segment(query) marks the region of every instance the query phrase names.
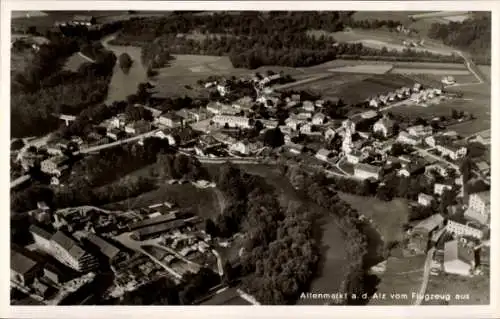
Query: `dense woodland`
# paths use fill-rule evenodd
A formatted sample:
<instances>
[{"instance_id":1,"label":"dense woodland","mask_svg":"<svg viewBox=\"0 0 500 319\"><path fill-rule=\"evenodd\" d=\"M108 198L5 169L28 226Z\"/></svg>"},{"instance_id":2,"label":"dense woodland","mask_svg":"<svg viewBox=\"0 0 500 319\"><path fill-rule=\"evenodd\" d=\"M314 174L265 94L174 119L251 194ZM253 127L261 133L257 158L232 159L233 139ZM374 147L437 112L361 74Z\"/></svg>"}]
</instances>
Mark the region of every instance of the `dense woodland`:
<instances>
[{"instance_id":1,"label":"dense woodland","mask_svg":"<svg viewBox=\"0 0 500 319\"><path fill-rule=\"evenodd\" d=\"M252 69L265 65L275 65L297 67L316 65L338 58L354 59L365 56L374 59L438 61L455 62L459 59L453 56L443 56L411 50L407 50L402 52L367 48L360 44L337 43L334 39L325 36L313 37L306 34L308 30L322 30L332 32L343 30L352 12L273 12L269 13L253 12L246 12L239 14L219 13L212 15L201 16L192 14L174 15L163 18L154 18L132 19L123 24L123 28L114 43L125 45L137 45L143 48L143 64L148 65L164 66L170 58L170 54L187 54L228 55L234 67L242 67ZM194 40L185 35L196 31L205 37L201 40ZM392 26L397 22L377 22L377 28L384 25Z\"/></svg>"},{"instance_id":2,"label":"dense woodland","mask_svg":"<svg viewBox=\"0 0 500 319\"><path fill-rule=\"evenodd\" d=\"M83 63L77 71L73 72L61 69L68 56L79 50L79 44L74 40L54 35L49 44L42 45L30 66L23 71L12 75L11 114L11 121L16 124L11 127L12 137L21 137L45 134L57 128L59 121L54 115L59 113L76 114L90 105L101 102L106 97L113 67L117 58L110 52L96 49L93 55L96 63Z\"/></svg>"},{"instance_id":3,"label":"dense woodland","mask_svg":"<svg viewBox=\"0 0 500 319\"><path fill-rule=\"evenodd\" d=\"M441 40L447 45L453 46L464 50L472 54L473 58L479 63L491 64L491 50L492 32L491 34L492 25L491 14L484 14L480 16L460 22L450 22L449 24L435 23L432 25L428 32L428 36L433 39Z\"/></svg>"}]
</instances>

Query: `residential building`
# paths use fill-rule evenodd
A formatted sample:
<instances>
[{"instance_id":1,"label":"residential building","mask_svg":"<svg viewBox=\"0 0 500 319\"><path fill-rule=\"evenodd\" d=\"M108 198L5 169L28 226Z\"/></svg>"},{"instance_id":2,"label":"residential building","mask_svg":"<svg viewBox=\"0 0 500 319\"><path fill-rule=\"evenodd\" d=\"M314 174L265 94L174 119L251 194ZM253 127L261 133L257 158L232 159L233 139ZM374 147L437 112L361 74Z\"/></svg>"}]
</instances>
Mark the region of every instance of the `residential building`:
<instances>
[{"instance_id":1,"label":"residential building","mask_svg":"<svg viewBox=\"0 0 500 319\"><path fill-rule=\"evenodd\" d=\"M316 100L315 103L315 107L322 108L324 105L325 101L323 100Z\"/></svg>"},{"instance_id":2,"label":"residential building","mask_svg":"<svg viewBox=\"0 0 500 319\"><path fill-rule=\"evenodd\" d=\"M126 119L124 114L120 114L114 117L109 120L109 129L114 128L120 128L124 127L126 123Z\"/></svg>"},{"instance_id":3,"label":"residential building","mask_svg":"<svg viewBox=\"0 0 500 319\"><path fill-rule=\"evenodd\" d=\"M406 132L402 131L403 132L400 132L397 138L397 141L403 144L406 144L414 146L419 144L423 141L422 140L420 137L412 135Z\"/></svg>"},{"instance_id":4,"label":"residential building","mask_svg":"<svg viewBox=\"0 0 500 319\"><path fill-rule=\"evenodd\" d=\"M386 137L392 136L394 134L395 122L395 121L390 119L387 117L383 117L374 124L373 129L374 133L379 133Z\"/></svg>"},{"instance_id":5,"label":"residential building","mask_svg":"<svg viewBox=\"0 0 500 319\"><path fill-rule=\"evenodd\" d=\"M367 154L357 150L353 150L352 152L348 153L345 154L347 161L352 164L357 164L363 161L367 156L365 155Z\"/></svg>"},{"instance_id":6,"label":"residential building","mask_svg":"<svg viewBox=\"0 0 500 319\"><path fill-rule=\"evenodd\" d=\"M167 113L162 115L158 118L158 122L159 124L167 127L172 128L178 127L183 125L183 118L180 116L174 113Z\"/></svg>"},{"instance_id":7,"label":"residential building","mask_svg":"<svg viewBox=\"0 0 500 319\"><path fill-rule=\"evenodd\" d=\"M485 161L480 161L475 163L478 171L481 175L489 175L490 173L490 165Z\"/></svg>"},{"instance_id":8,"label":"residential building","mask_svg":"<svg viewBox=\"0 0 500 319\"><path fill-rule=\"evenodd\" d=\"M170 134L168 130L160 130L162 131L157 131L155 134L155 136L162 139L166 139L168 141L169 145L173 145L174 146L176 145L176 141L172 134Z\"/></svg>"},{"instance_id":9,"label":"residential building","mask_svg":"<svg viewBox=\"0 0 500 319\"><path fill-rule=\"evenodd\" d=\"M452 186L450 185L438 183L437 182L434 186L434 194L439 195L443 195L444 191L447 190L452 190Z\"/></svg>"},{"instance_id":10,"label":"residential building","mask_svg":"<svg viewBox=\"0 0 500 319\"><path fill-rule=\"evenodd\" d=\"M371 165L369 164L359 163L354 166L354 175L359 178L364 179L369 179L371 178L379 180L381 172L381 168L376 166Z\"/></svg>"},{"instance_id":11,"label":"residential building","mask_svg":"<svg viewBox=\"0 0 500 319\"><path fill-rule=\"evenodd\" d=\"M75 240L72 239L61 231L57 231L51 238L52 247L51 251L55 258L64 264L80 272L84 272L92 269L97 266L97 262L96 258L87 252L77 244Z\"/></svg>"},{"instance_id":12,"label":"residential building","mask_svg":"<svg viewBox=\"0 0 500 319\"><path fill-rule=\"evenodd\" d=\"M490 208L491 210L490 201L490 197L491 195L489 190L484 192L476 193L469 195L469 200L468 207L465 213L465 218L471 220L476 221L484 225L488 224L490 221Z\"/></svg>"},{"instance_id":13,"label":"residential building","mask_svg":"<svg viewBox=\"0 0 500 319\"><path fill-rule=\"evenodd\" d=\"M352 133L356 132L356 123L354 123L351 119L347 119L342 122L342 126L345 130L349 130Z\"/></svg>"},{"instance_id":14,"label":"residential building","mask_svg":"<svg viewBox=\"0 0 500 319\"><path fill-rule=\"evenodd\" d=\"M119 129L115 128L114 128L109 131L108 131L106 135L110 138L114 140L117 140L123 137L124 133L124 132Z\"/></svg>"},{"instance_id":15,"label":"residential building","mask_svg":"<svg viewBox=\"0 0 500 319\"><path fill-rule=\"evenodd\" d=\"M315 157L320 160L323 161L328 161L331 154L331 151L330 151L326 149L322 148L316 153Z\"/></svg>"},{"instance_id":16,"label":"residential building","mask_svg":"<svg viewBox=\"0 0 500 319\"><path fill-rule=\"evenodd\" d=\"M310 112L302 112L296 115L297 120L298 119L304 121L312 118L312 113Z\"/></svg>"},{"instance_id":17,"label":"residential building","mask_svg":"<svg viewBox=\"0 0 500 319\"><path fill-rule=\"evenodd\" d=\"M154 119L158 118L163 112L162 111L155 108L139 104L134 104L135 107L141 107L145 109L150 111Z\"/></svg>"},{"instance_id":18,"label":"residential building","mask_svg":"<svg viewBox=\"0 0 500 319\"><path fill-rule=\"evenodd\" d=\"M242 141L238 141L238 142L230 146L229 150L235 152L245 155L249 155L250 153L250 147L248 143Z\"/></svg>"},{"instance_id":19,"label":"residential building","mask_svg":"<svg viewBox=\"0 0 500 319\"><path fill-rule=\"evenodd\" d=\"M33 236L36 245L42 250L47 252L51 250L52 246L51 240L52 236L52 234L45 230L33 224L32 224L29 229L30 232Z\"/></svg>"},{"instance_id":20,"label":"residential building","mask_svg":"<svg viewBox=\"0 0 500 319\"><path fill-rule=\"evenodd\" d=\"M312 121L312 123L315 125L320 125L324 124L326 117L323 113L317 113L313 116Z\"/></svg>"},{"instance_id":21,"label":"residential building","mask_svg":"<svg viewBox=\"0 0 500 319\"><path fill-rule=\"evenodd\" d=\"M467 276L471 274L471 272L475 266L475 256L473 248L468 247L464 244L457 240L453 240L445 243L443 268L446 273Z\"/></svg>"},{"instance_id":22,"label":"residential building","mask_svg":"<svg viewBox=\"0 0 500 319\"><path fill-rule=\"evenodd\" d=\"M378 108L379 106L379 102L378 98L373 98L369 100L369 106L374 108Z\"/></svg>"},{"instance_id":23,"label":"residential building","mask_svg":"<svg viewBox=\"0 0 500 319\"><path fill-rule=\"evenodd\" d=\"M41 171L50 175L60 176L61 175L63 170L67 168L66 162L68 161L68 157L64 156L58 156L47 159L41 162Z\"/></svg>"},{"instance_id":24,"label":"residential building","mask_svg":"<svg viewBox=\"0 0 500 319\"><path fill-rule=\"evenodd\" d=\"M39 273L41 269L39 262L30 256L29 251L21 247L11 247L10 257L11 269L10 276L11 280L24 286L32 284Z\"/></svg>"},{"instance_id":25,"label":"residential building","mask_svg":"<svg viewBox=\"0 0 500 319\"><path fill-rule=\"evenodd\" d=\"M419 193L418 198L418 203L423 206L429 206L431 205L433 200L433 196L427 194L421 193Z\"/></svg>"},{"instance_id":26,"label":"residential building","mask_svg":"<svg viewBox=\"0 0 500 319\"><path fill-rule=\"evenodd\" d=\"M304 149L304 145L300 144L293 143L289 143L288 145L287 143L288 150L292 153L297 155L302 153Z\"/></svg>"},{"instance_id":27,"label":"residential building","mask_svg":"<svg viewBox=\"0 0 500 319\"><path fill-rule=\"evenodd\" d=\"M300 132L303 134L307 134L311 133L312 129L312 125L309 123L302 123L304 124L300 125Z\"/></svg>"},{"instance_id":28,"label":"residential building","mask_svg":"<svg viewBox=\"0 0 500 319\"><path fill-rule=\"evenodd\" d=\"M134 122L129 124L125 126L125 132L129 134L140 134L145 133L151 130L151 124L146 121L142 120L140 121Z\"/></svg>"},{"instance_id":29,"label":"residential building","mask_svg":"<svg viewBox=\"0 0 500 319\"><path fill-rule=\"evenodd\" d=\"M463 158L467 153L467 149L465 146L457 145L456 143L450 142L444 142L436 145L436 149L444 156L448 156L453 160L457 160Z\"/></svg>"},{"instance_id":30,"label":"residential building","mask_svg":"<svg viewBox=\"0 0 500 319\"><path fill-rule=\"evenodd\" d=\"M285 120L285 122L286 126L290 127L293 130L297 130L299 125L304 121L302 121L294 117L290 117Z\"/></svg>"},{"instance_id":31,"label":"residential building","mask_svg":"<svg viewBox=\"0 0 500 319\"><path fill-rule=\"evenodd\" d=\"M426 166L425 171L427 173L433 172L437 172L440 176L445 177L447 177L449 169L445 164L439 162L428 166Z\"/></svg>"},{"instance_id":32,"label":"residential building","mask_svg":"<svg viewBox=\"0 0 500 319\"><path fill-rule=\"evenodd\" d=\"M422 89L422 85L419 83L415 83L413 87L413 92L418 92Z\"/></svg>"},{"instance_id":33,"label":"residential building","mask_svg":"<svg viewBox=\"0 0 500 319\"><path fill-rule=\"evenodd\" d=\"M431 236L433 232L443 227L444 223L444 218L439 214L434 214L423 220L413 227L413 233L427 236Z\"/></svg>"},{"instance_id":34,"label":"residential building","mask_svg":"<svg viewBox=\"0 0 500 319\"><path fill-rule=\"evenodd\" d=\"M272 129L277 127L278 125L278 121L274 120L259 119L255 121L260 121L263 125L265 128Z\"/></svg>"},{"instance_id":35,"label":"residential building","mask_svg":"<svg viewBox=\"0 0 500 319\"><path fill-rule=\"evenodd\" d=\"M43 273L44 277L56 284L61 284L67 281L68 277L64 272L53 264L52 263L48 263L44 265Z\"/></svg>"},{"instance_id":36,"label":"residential building","mask_svg":"<svg viewBox=\"0 0 500 319\"><path fill-rule=\"evenodd\" d=\"M431 126L417 125L416 126L412 126L407 128L408 133L411 135L416 136L420 136L422 137L432 135L433 131Z\"/></svg>"},{"instance_id":37,"label":"residential building","mask_svg":"<svg viewBox=\"0 0 500 319\"><path fill-rule=\"evenodd\" d=\"M422 159L418 158L411 158L411 161L407 162L403 161L401 169L397 172L399 176L404 176L408 177L412 175L418 174L425 171L425 163Z\"/></svg>"},{"instance_id":38,"label":"residential building","mask_svg":"<svg viewBox=\"0 0 500 319\"><path fill-rule=\"evenodd\" d=\"M315 108L314 103L310 101L304 101L302 104L303 109L307 112L314 112Z\"/></svg>"},{"instance_id":39,"label":"residential building","mask_svg":"<svg viewBox=\"0 0 500 319\"><path fill-rule=\"evenodd\" d=\"M212 120L216 125L221 126L226 126L226 124L230 127L249 128L251 127L249 118L237 116L221 115L217 115L212 118Z\"/></svg>"},{"instance_id":40,"label":"residential building","mask_svg":"<svg viewBox=\"0 0 500 319\"><path fill-rule=\"evenodd\" d=\"M479 240L483 238L484 234L483 231L477 228L470 226L470 224L469 223L465 224L457 222L449 219L446 225L446 230L454 236L456 237L469 236L479 239Z\"/></svg>"},{"instance_id":41,"label":"residential building","mask_svg":"<svg viewBox=\"0 0 500 319\"><path fill-rule=\"evenodd\" d=\"M96 24L96 18L92 16L84 15L75 15L72 21L72 23L76 25L80 25L89 27Z\"/></svg>"},{"instance_id":42,"label":"residential building","mask_svg":"<svg viewBox=\"0 0 500 319\"><path fill-rule=\"evenodd\" d=\"M336 134L336 131L330 127L329 129L328 127L328 129L324 131L324 136L327 141L330 140L334 138Z\"/></svg>"}]
</instances>

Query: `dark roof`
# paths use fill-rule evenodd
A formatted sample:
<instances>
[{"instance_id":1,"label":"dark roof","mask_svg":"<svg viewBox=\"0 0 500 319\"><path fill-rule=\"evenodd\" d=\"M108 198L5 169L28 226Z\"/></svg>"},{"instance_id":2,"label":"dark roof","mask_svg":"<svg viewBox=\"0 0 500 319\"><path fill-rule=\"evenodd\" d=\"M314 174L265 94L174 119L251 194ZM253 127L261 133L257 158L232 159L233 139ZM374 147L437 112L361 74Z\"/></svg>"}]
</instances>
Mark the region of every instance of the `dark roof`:
<instances>
[{"instance_id":1,"label":"dark roof","mask_svg":"<svg viewBox=\"0 0 500 319\"><path fill-rule=\"evenodd\" d=\"M137 231L138 236L145 236L155 234L160 232L164 232L184 226L187 222L184 220L175 220L177 221L166 222L161 224L157 224L152 226L142 228Z\"/></svg>"},{"instance_id":2,"label":"dark roof","mask_svg":"<svg viewBox=\"0 0 500 319\"><path fill-rule=\"evenodd\" d=\"M75 15L73 18L74 21L80 21L91 22L94 18L93 16L81 15Z\"/></svg>"},{"instance_id":3,"label":"dark roof","mask_svg":"<svg viewBox=\"0 0 500 319\"><path fill-rule=\"evenodd\" d=\"M29 231L45 239L50 240L52 236L49 232L35 225L31 225L29 229Z\"/></svg>"},{"instance_id":4,"label":"dark roof","mask_svg":"<svg viewBox=\"0 0 500 319\"><path fill-rule=\"evenodd\" d=\"M11 249L11 270L14 271L19 274L23 275L27 273L31 270L36 267L38 263L34 260L32 258L28 257L26 252L24 248L19 248L17 249Z\"/></svg>"},{"instance_id":5,"label":"dark roof","mask_svg":"<svg viewBox=\"0 0 500 319\"><path fill-rule=\"evenodd\" d=\"M173 214L166 214L155 217L146 219L129 225L129 229L132 230L157 224L161 223L175 219L175 215Z\"/></svg>"},{"instance_id":6,"label":"dark roof","mask_svg":"<svg viewBox=\"0 0 500 319\"><path fill-rule=\"evenodd\" d=\"M116 247L107 241L93 233L89 232L86 232L86 238L93 244L98 247L101 252L102 253L107 257L112 260L120 251L120 249Z\"/></svg>"},{"instance_id":7,"label":"dark roof","mask_svg":"<svg viewBox=\"0 0 500 319\"><path fill-rule=\"evenodd\" d=\"M74 258L78 260L79 259L84 255L87 253L81 248L81 247L77 245L76 241L66 235L63 232L59 231L53 235L51 239L58 244L64 249L69 252L70 255Z\"/></svg>"}]
</instances>

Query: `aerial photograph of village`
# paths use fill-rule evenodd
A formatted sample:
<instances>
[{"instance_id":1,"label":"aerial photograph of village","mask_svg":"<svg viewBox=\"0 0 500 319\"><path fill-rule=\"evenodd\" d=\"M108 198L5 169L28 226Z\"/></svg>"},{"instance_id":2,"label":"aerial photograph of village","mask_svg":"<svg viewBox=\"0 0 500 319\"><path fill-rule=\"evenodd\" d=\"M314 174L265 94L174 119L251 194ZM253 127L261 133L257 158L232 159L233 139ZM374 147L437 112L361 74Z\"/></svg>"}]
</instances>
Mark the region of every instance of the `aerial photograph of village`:
<instances>
[{"instance_id":1,"label":"aerial photograph of village","mask_svg":"<svg viewBox=\"0 0 500 319\"><path fill-rule=\"evenodd\" d=\"M481 11L128 11L11 11L10 54L10 305L409 305L490 305L491 12Z\"/></svg>"}]
</instances>

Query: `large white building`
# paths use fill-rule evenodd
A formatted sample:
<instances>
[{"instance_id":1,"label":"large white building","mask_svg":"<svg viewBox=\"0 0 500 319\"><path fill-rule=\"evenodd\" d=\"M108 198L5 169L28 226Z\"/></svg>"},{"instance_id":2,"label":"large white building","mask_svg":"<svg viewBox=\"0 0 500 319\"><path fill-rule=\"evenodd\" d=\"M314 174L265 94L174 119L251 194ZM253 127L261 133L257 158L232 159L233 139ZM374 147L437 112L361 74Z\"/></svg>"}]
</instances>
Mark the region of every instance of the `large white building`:
<instances>
[{"instance_id":1,"label":"large white building","mask_svg":"<svg viewBox=\"0 0 500 319\"><path fill-rule=\"evenodd\" d=\"M443 267L445 272L452 274L467 276L471 274L471 270L475 267L474 257L474 253L473 248L469 247L462 243L457 240L453 240L445 243L444 252L444 258Z\"/></svg>"},{"instance_id":2,"label":"large white building","mask_svg":"<svg viewBox=\"0 0 500 319\"><path fill-rule=\"evenodd\" d=\"M212 120L216 125L221 126L225 126L226 124L230 127L249 128L250 128L250 119L245 117L234 116L226 115L217 115L212 118Z\"/></svg>"},{"instance_id":3,"label":"large white building","mask_svg":"<svg viewBox=\"0 0 500 319\"><path fill-rule=\"evenodd\" d=\"M483 231L479 229L470 226L466 224L459 223L452 220L448 220L446 227L446 230L454 236L459 237L466 236L470 236L478 239L482 239L484 235Z\"/></svg>"},{"instance_id":4,"label":"large white building","mask_svg":"<svg viewBox=\"0 0 500 319\"><path fill-rule=\"evenodd\" d=\"M417 125L414 126L408 127L407 130L410 135L419 136L427 136L432 135L433 131L433 130L431 126Z\"/></svg>"},{"instance_id":5,"label":"large white building","mask_svg":"<svg viewBox=\"0 0 500 319\"><path fill-rule=\"evenodd\" d=\"M403 144L407 144L415 146L416 145L420 144L422 141L422 139L420 137L412 135L406 132L402 131L403 132L400 132L397 138L397 141Z\"/></svg>"},{"instance_id":6,"label":"large white building","mask_svg":"<svg viewBox=\"0 0 500 319\"><path fill-rule=\"evenodd\" d=\"M441 195L446 191L444 190L452 190L452 186L447 184L436 183L434 186L434 194Z\"/></svg>"},{"instance_id":7,"label":"large white building","mask_svg":"<svg viewBox=\"0 0 500 319\"><path fill-rule=\"evenodd\" d=\"M467 153L467 148L464 146L458 145L454 143L440 143L436 145L436 149L443 155L448 155L451 159L456 160L464 157Z\"/></svg>"},{"instance_id":8,"label":"large white building","mask_svg":"<svg viewBox=\"0 0 500 319\"><path fill-rule=\"evenodd\" d=\"M484 192L476 193L469 195L469 201L468 208L465 213L465 218L477 221L484 225L489 223L490 219L490 197L491 195L489 190Z\"/></svg>"},{"instance_id":9,"label":"large white building","mask_svg":"<svg viewBox=\"0 0 500 319\"><path fill-rule=\"evenodd\" d=\"M373 129L374 133L379 133L386 137L393 135L394 131L395 121L390 119L386 117L383 117L374 124Z\"/></svg>"},{"instance_id":10,"label":"large white building","mask_svg":"<svg viewBox=\"0 0 500 319\"><path fill-rule=\"evenodd\" d=\"M72 239L60 231L59 231L53 235L51 239L52 247L51 252L55 258L59 260L62 263L80 272L84 272L90 270L94 268L98 265L97 259L92 255L88 253L82 248Z\"/></svg>"}]
</instances>

